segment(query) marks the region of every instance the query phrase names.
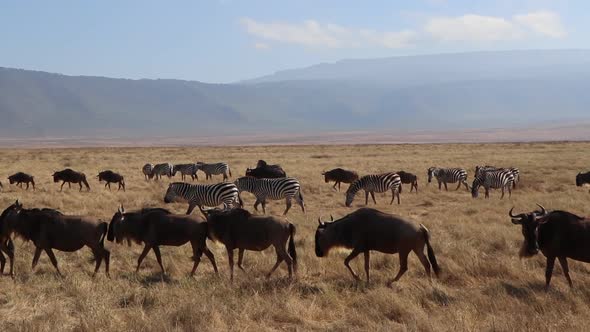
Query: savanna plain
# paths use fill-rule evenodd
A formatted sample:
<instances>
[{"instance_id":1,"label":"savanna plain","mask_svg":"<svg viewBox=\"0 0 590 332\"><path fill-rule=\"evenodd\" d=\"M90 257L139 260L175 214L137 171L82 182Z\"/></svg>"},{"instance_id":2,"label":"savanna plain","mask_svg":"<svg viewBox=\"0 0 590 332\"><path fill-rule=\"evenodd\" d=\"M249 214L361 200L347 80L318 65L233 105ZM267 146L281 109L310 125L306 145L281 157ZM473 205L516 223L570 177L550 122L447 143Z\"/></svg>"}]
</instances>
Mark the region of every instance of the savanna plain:
<instances>
[{"instance_id":1,"label":"savanna plain","mask_svg":"<svg viewBox=\"0 0 590 332\"><path fill-rule=\"evenodd\" d=\"M203 259L194 278L188 276L192 266L190 246L161 248L167 274L162 277L153 254L149 253L138 275L133 271L142 246L106 243L111 253L111 279L106 277L103 270L92 280L91 251L86 248L74 253L56 253L64 279L57 276L46 255L42 255L36 271L31 272L33 245L16 238L16 278L0 277L0 330L53 331L86 330L132 331L213 330L265 331L279 330L380 331L491 331L586 330L590 323L590 265L569 260L574 289L569 288L557 263L550 291L544 293L545 258L540 254L530 259L519 259L518 252L523 239L520 228L510 222L508 211L514 205L516 213L533 210L537 202L549 209L564 209L583 216L590 213L588 188L575 187L575 174L590 167L590 143L522 143L518 144L458 144L315 146L199 147L157 148L0 149L0 176L5 189L0 194L0 208L4 209L18 198L27 207L53 207L67 214L90 215L109 221L121 203L128 210L151 206L164 206L163 197L170 179L145 181L140 167L147 162L229 162L234 179L261 159L282 165L288 175L300 179L307 210L305 214L295 204L286 218L298 228L295 236L299 262L297 278L289 281L284 263L269 280L264 277L276 259L272 247L263 252L246 252L243 272L237 269L234 282L230 283L225 248L208 241L220 268L220 276L215 276L209 260ZM341 217L364 205L364 195L358 194L351 208L344 207L345 184L339 193L324 181L321 172L337 167L352 169L364 174L405 170L419 175L419 193L411 193L405 185L400 204L389 205L391 193L377 195L377 208L426 225L431 232L431 241L443 272L440 278L429 282L419 261L412 253L409 257L409 271L389 289L385 283L396 274L399 266L397 255L371 254L371 284L354 281L342 263L348 251L335 249L326 259L314 257L314 236L318 218ZM431 166L466 168L472 182L475 165L517 166L521 172L521 181L511 197L500 200L500 191L492 191L490 199L472 199L469 192L451 185L448 192L439 191L435 182L427 186L426 169ZM69 167L87 174L92 190L79 192L76 184L60 193L58 184L52 183L52 172ZM96 179L97 172L110 168L126 176L127 192L107 191ZM6 176L18 171L34 174L38 190L25 191L7 183ZM284 201L270 201L266 213L280 215L284 209ZM166 206L177 213L185 213L187 204L176 203ZM364 278L362 254L351 264ZM251 212L254 199L251 194L243 193L242 197ZM204 175L200 172L199 183L205 183ZM171 181L181 181L179 175Z\"/></svg>"}]
</instances>

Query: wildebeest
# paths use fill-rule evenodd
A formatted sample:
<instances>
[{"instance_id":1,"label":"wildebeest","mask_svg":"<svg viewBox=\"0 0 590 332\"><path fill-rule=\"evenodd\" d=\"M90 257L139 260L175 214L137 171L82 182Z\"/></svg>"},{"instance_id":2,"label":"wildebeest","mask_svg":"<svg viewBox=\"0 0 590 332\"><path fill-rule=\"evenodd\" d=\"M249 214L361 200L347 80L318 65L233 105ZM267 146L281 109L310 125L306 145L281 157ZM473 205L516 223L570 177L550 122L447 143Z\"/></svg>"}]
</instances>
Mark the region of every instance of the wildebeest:
<instances>
[{"instance_id":1,"label":"wildebeest","mask_svg":"<svg viewBox=\"0 0 590 332\"><path fill-rule=\"evenodd\" d=\"M194 264L190 275L193 276L200 262L203 252L208 257L216 274L218 271L213 254L208 248L206 244L208 233L208 226L203 218L196 216L180 215L172 214L167 210L159 208L148 208L132 212L125 212L122 205L113 216L109 226L107 238L111 242L115 240L120 243L124 240L132 240L139 244L144 243L144 248L138 259L136 271L138 273L143 259L152 249L163 274L165 273L160 253L159 246L180 246L190 242L192 247Z\"/></svg>"},{"instance_id":2,"label":"wildebeest","mask_svg":"<svg viewBox=\"0 0 590 332\"><path fill-rule=\"evenodd\" d=\"M546 279L545 290L548 290L556 257L559 260L561 267L570 287L574 287L569 274L567 258L588 263L590 263L590 220L565 211L548 211L542 206L537 203L541 210L513 215L513 208L510 210L509 215L513 223L522 226L522 232L524 239L520 252L520 257L531 257L537 254L540 249L547 260L545 276Z\"/></svg>"},{"instance_id":3,"label":"wildebeest","mask_svg":"<svg viewBox=\"0 0 590 332\"><path fill-rule=\"evenodd\" d=\"M396 173L400 176L401 183L404 184L411 184L411 188L410 192L411 192L415 189L417 193L418 191L418 187L417 176L414 174L403 171L400 171ZM400 184L400 194L402 191L402 187Z\"/></svg>"},{"instance_id":4,"label":"wildebeest","mask_svg":"<svg viewBox=\"0 0 590 332\"><path fill-rule=\"evenodd\" d=\"M431 265L438 278L440 271L433 249L430 244L430 237L428 229L422 223L418 226L397 216L384 213L374 209L366 208L361 208L338 220L331 222L324 222L318 218L319 223L315 236L315 250L317 258L327 256L331 248L342 247L353 250L344 261L345 265L355 279L360 281L360 278L349 265L350 261L360 254L364 254L365 264L364 264L367 281L369 283L370 250L391 254L399 253L400 269L395 278L390 281L388 285L400 279L407 270L407 257L412 250L418 257L425 269L427 275L430 279ZM423 253L426 244L428 259Z\"/></svg>"},{"instance_id":5,"label":"wildebeest","mask_svg":"<svg viewBox=\"0 0 590 332\"><path fill-rule=\"evenodd\" d=\"M111 188L110 184L113 183L118 183L118 191L122 188L125 192L125 184L124 177L121 175L110 170L106 170L99 173L97 177L98 177L99 182L104 181L105 181L105 189L108 185L109 191Z\"/></svg>"},{"instance_id":6,"label":"wildebeest","mask_svg":"<svg viewBox=\"0 0 590 332\"><path fill-rule=\"evenodd\" d=\"M26 185L26 190L30 189L29 188L29 184L31 184L33 188L33 190L35 190L35 186L34 177L28 174L22 172L18 172L8 177L8 178L10 184L15 184L16 182L16 185L21 187L22 189L22 184L25 183Z\"/></svg>"},{"instance_id":7,"label":"wildebeest","mask_svg":"<svg viewBox=\"0 0 590 332\"><path fill-rule=\"evenodd\" d=\"M272 165L268 165L264 160L259 160L256 168L252 169L251 168L247 168L245 175L257 178L282 178L286 177L286 173L279 164Z\"/></svg>"},{"instance_id":8,"label":"wildebeest","mask_svg":"<svg viewBox=\"0 0 590 332\"><path fill-rule=\"evenodd\" d=\"M80 187L80 191L83 189L82 184L84 184L90 192L90 187L87 181L84 173L78 172L68 168L61 171L54 172L53 177L54 183L58 183L59 181L63 181L63 182L60 188L61 192L65 183L68 183L70 189L71 187L71 183L78 183Z\"/></svg>"},{"instance_id":9,"label":"wildebeest","mask_svg":"<svg viewBox=\"0 0 590 332\"><path fill-rule=\"evenodd\" d=\"M5 237L1 233L2 226L0 218L0 275L4 274L4 270L6 262L6 258L4 256L3 252L6 253L9 258L10 262L10 268L9 275L13 276L14 260L14 245L9 235Z\"/></svg>"},{"instance_id":10,"label":"wildebeest","mask_svg":"<svg viewBox=\"0 0 590 332\"><path fill-rule=\"evenodd\" d=\"M74 252L85 246L89 247L93 252L95 264L94 276L98 271L103 260L105 261L105 270L108 277L109 273L110 252L104 248L104 239L107 234L108 224L97 219L83 216L72 216L64 215L59 211L51 209L24 209L18 200L13 204L5 209L0 216L2 238L4 239L11 234L15 233L27 241L31 240L36 247L32 263L32 269L35 269L42 251L46 252L57 272L61 276L57 261L52 249L68 252Z\"/></svg>"},{"instance_id":11,"label":"wildebeest","mask_svg":"<svg viewBox=\"0 0 590 332\"><path fill-rule=\"evenodd\" d=\"M333 188L335 191L337 185L340 192L340 183L351 183L359 179L359 177L357 173L353 171L347 170L340 168L336 168L329 171L321 173L324 175L325 183L329 183L331 181L335 181Z\"/></svg>"},{"instance_id":12,"label":"wildebeest","mask_svg":"<svg viewBox=\"0 0 590 332\"><path fill-rule=\"evenodd\" d=\"M256 216L252 215L246 210L239 208L228 210L213 209L207 210L200 209L207 218L208 230L210 239L224 244L227 250L230 270L230 279L233 280L234 262L233 255L234 249L239 249L238 260L238 268L243 269L242 265L244 250L260 251L264 250L270 246L274 246L277 258L274 266L267 275L267 279L278 267L284 260L288 266L289 278L297 269L297 257L294 239L296 228L292 223L270 216ZM288 251L285 249L288 241Z\"/></svg>"},{"instance_id":13,"label":"wildebeest","mask_svg":"<svg viewBox=\"0 0 590 332\"><path fill-rule=\"evenodd\" d=\"M590 184L590 172L585 173L581 173L581 172L577 174L576 179L576 186L580 187L584 185L585 184Z\"/></svg>"}]
</instances>

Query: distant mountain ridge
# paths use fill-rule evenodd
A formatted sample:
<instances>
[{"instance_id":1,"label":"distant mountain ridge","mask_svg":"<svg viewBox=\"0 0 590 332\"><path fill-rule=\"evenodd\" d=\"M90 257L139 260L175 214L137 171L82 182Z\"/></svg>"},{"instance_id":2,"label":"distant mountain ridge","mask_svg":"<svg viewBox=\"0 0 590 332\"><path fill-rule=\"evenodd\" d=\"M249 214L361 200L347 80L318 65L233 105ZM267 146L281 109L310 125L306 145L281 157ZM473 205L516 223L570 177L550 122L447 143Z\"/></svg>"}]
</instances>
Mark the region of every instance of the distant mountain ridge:
<instances>
[{"instance_id":1,"label":"distant mountain ridge","mask_svg":"<svg viewBox=\"0 0 590 332\"><path fill-rule=\"evenodd\" d=\"M150 80L113 79L102 77L70 76L18 69L0 68L0 137L93 136L137 137L158 136L182 137L250 134L254 135L295 133L299 134L338 131L388 131L437 130L501 128L528 128L540 123L576 122L589 120L590 50L549 50L545 51L513 51L431 55L343 61L276 73L268 76L233 84L210 84L193 81L164 79Z\"/></svg>"}]
</instances>

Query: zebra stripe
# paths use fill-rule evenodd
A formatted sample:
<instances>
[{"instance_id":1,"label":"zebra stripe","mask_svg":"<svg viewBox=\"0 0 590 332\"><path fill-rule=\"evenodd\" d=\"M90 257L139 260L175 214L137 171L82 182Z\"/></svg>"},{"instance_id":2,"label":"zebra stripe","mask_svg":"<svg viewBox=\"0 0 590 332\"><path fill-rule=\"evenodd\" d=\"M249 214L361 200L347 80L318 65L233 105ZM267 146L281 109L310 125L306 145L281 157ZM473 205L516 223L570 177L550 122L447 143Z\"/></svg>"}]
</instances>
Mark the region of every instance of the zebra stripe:
<instances>
[{"instance_id":1,"label":"zebra stripe","mask_svg":"<svg viewBox=\"0 0 590 332\"><path fill-rule=\"evenodd\" d=\"M390 204L392 204L396 196L399 205L400 204L399 189L401 184L401 180L399 175L395 173L383 173L385 174L367 175L362 177L351 184L346 193L346 198L345 205L349 208L357 192L361 189L365 191L366 205L368 204L368 197L370 193L375 204L377 204L374 196L374 192L381 193L391 190L392 194L392 199Z\"/></svg>"},{"instance_id":2,"label":"zebra stripe","mask_svg":"<svg viewBox=\"0 0 590 332\"><path fill-rule=\"evenodd\" d=\"M153 176L152 172L154 165L150 163L147 163L142 167L142 171L146 180L151 179Z\"/></svg>"},{"instance_id":3,"label":"zebra stripe","mask_svg":"<svg viewBox=\"0 0 590 332\"><path fill-rule=\"evenodd\" d=\"M199 165L197 164L178 164L173 166L173 174L175 177L177 172L180 172L182 180L185 180L186 175L190 175L192 180L198 179L197 172L199 169Z\"/></svg>"},{"instance_id":4,"label":"zebra stripe","mask_svg":"<svg viewBox=\"0 0 590 332\"><path fill-rule=\"evenodd\" d=\"M485 188L485 198L489 198L489 192L490 188L497 189L502 189L502 194L501 198L503 198L505 193L505 189L507 188L509 193L509 197L511 197L511 193L512 187L514 180L514 176L511 170L507 169L503 169L499 170L483 172L480 172L475 178L472 185L472 197L477 199L479 187L482 186Z\"/></svg>"},{"instance_id":5,"label":"zebra stripe","mask_svg":"<svg viewBox=\"0 0 590 332\"><path fill-rule=\"evenodd\" d=\"M235 184L225 182L221 183L204 185L198 184L193 185L186 183L176 182L170 184L164 198L165 203L170 203L179 199L189 202L189 207L186 214L190 214L196 206L203 207L203 206L212 207L216 207L223 204L225 209L232 208L235 204L240 205L239 191Z\"/></svg>"},{"instance_id":6,"label":"zebra stripe","mask_svg":"<svg viewBox=\"0 0 590 332\"><path fill-rule=\"evenodd\" d=\"M164 163L160 164L157 164L153 167L152 172L152 177L155 175L156 179L161 179L163 175L165 175L169 177L169 178L172 177L173 165L169 163Z\"/></svg>"},{"instance_id":7,"label":"zebra stripe","mask_svg":"<svg viewBox=\"0 0 590 332\"><path fill-rule=\"evenodd\" d=\"M297 203L301 206L303 212L305 212L304 204L299 181L294 178L266 178L242 177L237 179L234 183L237 187L240 193L244 191L249 192L255 195L256 199L254 206L255 210L258 211L258 205L262 203L262 209L265 214L266 199L274 200L285 199L286 201L286 209L283 214L286 215L291 206L291 200L294 198Z\"/></svg>"},{"instance_id":8,"label":"zebra stripe","mask_svg":"<svg viewBox=\"0 0 590 332\"><path fill-rule=\"evenodd\" d=\"M476 176L481 172L493 171L500 170L508 170L512 172L514 178L513 187L514 188L516 188L516 184L519 182L520 178L520 173L519 169L515 167L505 168L500 168L493 166L485 165L487 166L476 166L475 171L476 169Z\"/></svg>"},{"instance_id":9,"label":"zebra stripe","mask_svg":"<svg viewBox=\"0 0 590 332\"><path fill-rule=\"evenodd\" d=\"M223 179L224 181L231 177L231 171L227 163L222 162L209 164L201 162L196 162L200 170L206 174L206 179L210 179L214 175L218 175L223 174Z\"/></svg>"},{"instance_id":10,"label":"zebra stripe","mask_svg":"<svg viewBox=\"0 0 590 332\"><path fill-rule=\"evenodd\" d=\"M444 168L432 167L428 169L428 183L431 183L433 176L437 179L439 190L441 190L441 185L444 184L446 190L448 190L447 185L449 183L459 183L456 189L457 191L460 187L462 183L468 191L469 187L467 183L467 174L466 170L459 168Z\"/></svg>"}]
</instances>

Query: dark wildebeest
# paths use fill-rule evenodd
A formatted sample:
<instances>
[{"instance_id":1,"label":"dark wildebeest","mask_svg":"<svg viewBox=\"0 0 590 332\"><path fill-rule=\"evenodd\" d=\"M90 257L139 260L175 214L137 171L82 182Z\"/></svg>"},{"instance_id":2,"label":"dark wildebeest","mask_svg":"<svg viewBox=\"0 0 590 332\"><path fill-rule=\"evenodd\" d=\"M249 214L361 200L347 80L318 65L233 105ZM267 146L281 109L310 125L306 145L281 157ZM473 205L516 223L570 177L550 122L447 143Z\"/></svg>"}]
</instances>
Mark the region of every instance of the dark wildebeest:
<instances>
[{"instance_id":1,"label":"dark wildebeest","mask_svg":"<svg viewBox=\"0 0 590 332\"><path fill-rule=\"evenodd\" d=\"M333 247L343 247L352 250L351 254L345 259L344 263L355 279L360 281L360 278L349 265L350 261L360 254L364 253L367 282L369 282L370 250L391 254L399 253L400 269L395 278L390 281L389 285L398 280L407 270L407 257L412 250L418 257L425 269L427 275L430 279L431 265L438 278L440 271L433 249L430 244L430 237L429 232L425 226L421 224L418 226L399 217L368 208L361 208L356 211L338 220L331 222L323 222L318 218L319 223L315 236L315 249L317 257L325 257ZM423 253L425 244L427 248L428 259Z\"/></svg>"},{"instance_id":2,"label":"dark wildebeest","mask_svg":"<svg viewBox=\"0 0 590 332\"><path fill-rule=\"evenodd\" d=\"M31 184L33 188L33 190L35 190L35 186L34 177L25 173L21 172L18 172L8 177L9 183L11 184L15 184L16 182L16 185L21 187L22 189L22 184L25 183L26 185L26 190L30 189L29 188L29 184Z\"/></svg>"},{"instance_id":3,"label":"dark wildebeest","mask_svg":"<svg viewBox=\"0 0 590 332\"><path fill-rule=\"evenodd\" d=\"M294 240L294 236L296 232L296 227L292 223L270 216L256 216L252 215L246 210L239 208L228 210L213 209L207 210L200 209L205 216L206 214L208 224L209 238L215 241L223 243L227 249L230 271L230 280L233 280L234 262L233 255L234 249L239 249L238 260L238 268L244 270L242 266L243 256L245 250L262 251L270 246L274 246L277 257L276 263L267 275L267 279L278 267L284 260L288 267L289 276L291 279L293 272L297 272L297 258ZM288 241L288 253L286 249Z\"/></svg>"},{"instance_id":4,"label":"dark wildebeest","mask_svg":"<svg viewBox=\"0 0 590 332\"><path fill-rule=\"evenodd\" d=\"M537 204L542 209L536 211L514 215L512 214L514 207L510 210L509 214L514 224L522 225L522 233L524 237L524 241L520 251L520 257L531 257L537 254L539 249L547 259L545 276L546 280L545 290L548 290L552 275L555 259L559 260L561 267L570 287L574 287L569 274L567 258L588 263L590 263L590 220L564 211L546 211L544 207Z\"/></svg>"},{"instance_id":5,"label":"dark wildebeest","mask_svg":"<svg viewBox=\"0 0 590 332\"><path fill-rule=\"evenodd\" d=\"M82 184L84 184L90 192L90 187L87 181L84 173L77 172L69 168L59 171L58 171L53 174L54 183L58 183L59 181L63 181L59 191L62 191L64 184L68 183L70 189L71 187L71 183L78 183L80 187L80 192L83 188Z\"/></svg>"},{"instance_id":6,"label":"dark wildebeest","mask_svg":"<svg viewBox=\"0 0 590 332\"><path fill-rule=\"evenodd\" d=\"M585 184L590 184L590 172L585 173L581 173L581 172L577 174L576 179L576 186L580 187L584 185Z\"/></svg>"},{"instance_id":7,"label":"dark wildebeest","mask_svg":"<svg viewBox=\"0 0 590 332\"><path fill-rule=\"evenodd\" d=\"M105 184L105 189L108 185L109 191L111 188L110 183L118 183L118 191L122 188L125 192L125 184L124 177L121 175L110 170L106 170L99 173L97 177L98 177L99 182L103 181L107 182Z\"/></svg>"},{"instance_id":8,"label":"dark wildebeest","mask_svg":"<svg viewBox=\"0 0 590 332\"><path fill-rule=\"evenodd\" d=\"M190 242L193 250L193 258L194 264L190 275L193 276L200 262L203 252L209 258L216 274L218 271L213 254L206 245L207 234L207 224L202 217L172 214L167 210L159 208L148 208L132 212L125 212L121 206L113 217L109 226L107 240L120 243L126 238L129 244L131 239L139 244L144 243L144 248L138 259L136 272L139 272L142 261L152 249L163 274L165 273L160 253L159 246L180 246Z\"/></svg>"},{"instance_id":9,"label":"dark wildebeest","mask_svg":"<svg viewBox=\"0 0 590 332\"><path fill-rule=\"evenodd\" d=\"M251 168L247 168L245 175L257 178L282 178L286 177L286 173L280 165L271 165L267 164L264 160L259 160L256 168L252 169Z\"/></svg>"},{"instance_id":10,"label":"dark wildebeest","mask_svg":"<svg viewBox=\"0 0 590 332\"><path fill-rule=\"evenodd\" d=\"M336 168L329 171L321 173L323 174L325 179L325 183L329 183L331 181L335 181L333 188L335 191L337 185L340 192L340 183L347 183L349 184L355 181L359 178L358 174L356 172L347 170L340 168Z\"/></svg>"},{"instance_id":11,"label":"dark wildebeest","mask_svg":"<svg viewBox=\"0 0 590 332\"><path fill-rule=\"evenodd\" d=\"M401 182L403 184L411 184L411 188L410 192L411 192L415 189L417 193L418 191L418 187L417 176L414 174L403 171L400 171L396 173L400 176ZM402 187L400 184L400 194L402 191Z\"/></svg>"},{"instance_id":12,"label":"dark wildebeest","mask_svg":"<svg viewBox=\"0 0 590 332\"><path fill-rule=\"evenodd\" d=\"M61 276L57 261L52 249L68 252L73 252L87 246L92 250L95 262L94 276L99 269L103 259L105 260L105 270L108 277L109 273L110 252L104 248L104 239L107 234L108 224L92 217L62 215L59 211L51 209L24 209L18 201L5 209L0 218L2 225L1 233L3 238L15 233L27 241L31 240L36 247L32 263L32 269L35 269L42 251L46 252L57 272Z\"/></svg>"}]
</instances>

